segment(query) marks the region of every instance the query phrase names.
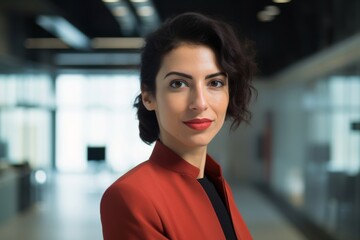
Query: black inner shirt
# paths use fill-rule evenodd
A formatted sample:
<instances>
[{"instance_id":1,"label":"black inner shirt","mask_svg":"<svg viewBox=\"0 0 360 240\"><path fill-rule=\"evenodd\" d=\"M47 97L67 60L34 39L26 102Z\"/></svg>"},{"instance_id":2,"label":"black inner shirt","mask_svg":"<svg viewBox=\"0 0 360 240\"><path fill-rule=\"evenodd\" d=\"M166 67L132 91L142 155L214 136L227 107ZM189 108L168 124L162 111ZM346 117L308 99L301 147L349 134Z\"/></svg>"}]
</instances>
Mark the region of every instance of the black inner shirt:
<instances>
[{"instance_id":1,"label":"black inner shirt","mask_svg":"<svg viewBox=\"0 0 360 240\"><path fill-rule=\"evenodd\" d=\"M219 221L221 225L225 236L227 240L235 240L237 239L235 233L232 222L228 210L225 205L214 185L205 175L203 179L197 179L198 181L206 192L210 200L215 211Z\"/></svg>"}]
</instances>

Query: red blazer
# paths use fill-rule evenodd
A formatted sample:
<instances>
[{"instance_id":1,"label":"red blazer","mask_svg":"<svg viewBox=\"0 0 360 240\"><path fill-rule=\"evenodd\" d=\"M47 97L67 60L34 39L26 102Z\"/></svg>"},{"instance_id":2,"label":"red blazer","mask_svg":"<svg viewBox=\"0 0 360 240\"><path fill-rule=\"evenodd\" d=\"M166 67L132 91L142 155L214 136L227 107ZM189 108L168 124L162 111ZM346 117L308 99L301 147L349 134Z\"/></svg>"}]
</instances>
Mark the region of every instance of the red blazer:
<instances>
[{"instance_id":1,"label":"red blazer","mask_svg":"<svg viewBox=\"0 0 360 240\"><path fill-rule=\"evenodd\" d=\"M225 238L223 231L216 214L208 197L197 179L200 170L181 158L171 150L158 141L149 159L128 172L112 184L105 192L102 198L100 208L104 240L139 239L149 239L153 240L170 239L174 240L179 239L187 240L192 239L220 240ZM229 186L221 175L221 168L211 157L207 155L205 172L215 185L225 201L230 213L236 235L239 240L248 240L252 238L237 208Z\"/></svg>"}]
</instances>

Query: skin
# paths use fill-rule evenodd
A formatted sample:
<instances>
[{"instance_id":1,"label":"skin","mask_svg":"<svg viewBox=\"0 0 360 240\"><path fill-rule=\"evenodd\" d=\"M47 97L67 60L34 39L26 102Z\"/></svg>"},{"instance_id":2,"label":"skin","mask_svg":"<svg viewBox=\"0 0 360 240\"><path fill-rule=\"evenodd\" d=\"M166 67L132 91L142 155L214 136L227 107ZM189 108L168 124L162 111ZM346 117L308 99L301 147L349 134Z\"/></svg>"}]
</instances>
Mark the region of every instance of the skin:
<instances>
[{"instance_id":1,"label":"skin","mask_svg":"<svg viewBox=\"0 0 360 240\"><path fill-rule=\"evenodd\" d=\"M174 49L164 56L161 66L156 77L156 97L148 92L143 92L142 96L145 107L149 110L155 110L160 129L160 139L162 143L171 149L186 161L200 169L199 178L203 178L207 150L207 146L221 128L225 120L227 107L229 103L229 94L227 77L218 64L214 52L208 46L190 44L184 43ZM204 130L194 130L183 122L199 118L206 118L212 120L210 127Z\"/></svg>"}]
</instances>

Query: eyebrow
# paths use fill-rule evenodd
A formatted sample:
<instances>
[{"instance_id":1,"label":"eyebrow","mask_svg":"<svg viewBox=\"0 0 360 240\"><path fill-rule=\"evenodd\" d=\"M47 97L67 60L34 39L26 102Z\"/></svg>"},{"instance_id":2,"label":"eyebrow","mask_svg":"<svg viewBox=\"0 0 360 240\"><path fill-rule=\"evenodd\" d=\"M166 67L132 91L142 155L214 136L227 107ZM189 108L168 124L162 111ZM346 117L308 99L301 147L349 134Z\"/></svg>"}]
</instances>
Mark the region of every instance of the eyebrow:
<instances>
[{"instance_id":1,"label":"eyebrow","mask_svg":"<svg viewBox=\"0 0 360 240\"><path fill-rule=\"evenodd\" d=\"M190 79L194 79L193 78L191 75L180 72L174 71L167 73L164 78L164 79L168 77L168 76L175 75L183 77ZM205 77L205 79L207 79L219 76L221 75L227 77L227 74L224 72L219 72L211 74L210 74Z\"/></svg>"}]
</instances>

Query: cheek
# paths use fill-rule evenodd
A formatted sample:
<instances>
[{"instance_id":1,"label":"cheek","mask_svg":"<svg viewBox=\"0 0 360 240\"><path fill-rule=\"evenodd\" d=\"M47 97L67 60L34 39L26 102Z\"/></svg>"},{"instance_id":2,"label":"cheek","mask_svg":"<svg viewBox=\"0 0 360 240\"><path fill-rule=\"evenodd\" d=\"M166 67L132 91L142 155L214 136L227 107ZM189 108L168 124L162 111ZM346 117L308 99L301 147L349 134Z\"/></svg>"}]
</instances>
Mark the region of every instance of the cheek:
<instances>
[{"instance_id":1,"label":"cheek","mask_svg":"<svg viewBox=\"0 0 360 240\"><path fill-rule=\"evenodd\" d=\"M226 91L221 94L216 94L216 95L212 97L214 106L220 114L221 113L226 114L226 111L228 107L229 101L229 96Z\"/></svg>"},{"instance_id":2,"label":"cheek","mask_svg":"<svg viewBox=\"0 0 360 240\"><path fill-rule=\"evenodd\" d=\"M157 115L159 116L162 121L172 121L172 119L174 119L177 113L181 112L181 108L182 102L175 98L170 96L168 96L164 95L160 97L162 98L158 98L157 105ZM158 100L161 99L160 101Z\"/></svg>"}]
</instances>

